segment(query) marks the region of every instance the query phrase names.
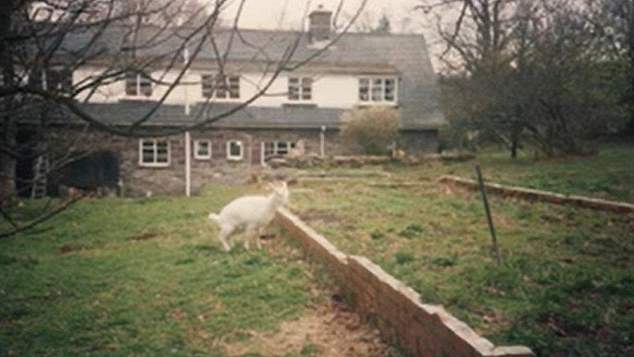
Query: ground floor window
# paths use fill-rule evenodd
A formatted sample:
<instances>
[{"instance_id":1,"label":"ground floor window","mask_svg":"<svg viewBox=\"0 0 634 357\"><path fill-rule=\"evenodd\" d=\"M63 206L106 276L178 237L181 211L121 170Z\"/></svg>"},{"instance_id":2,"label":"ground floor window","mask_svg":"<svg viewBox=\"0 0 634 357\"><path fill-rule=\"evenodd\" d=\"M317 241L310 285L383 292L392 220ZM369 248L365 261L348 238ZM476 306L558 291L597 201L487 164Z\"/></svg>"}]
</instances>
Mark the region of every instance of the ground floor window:
<instances>
[{"instance_id":1,"label":"ground floor window","mask_svg":"<svg viewBox=\"0 0 634 357\"><path fill-rule=\"evenodd\" d=\"M243 158L244 151L243 147L243 143L240 141L228 141L227 144L227 159L230 160L242 160Z\"/></svg>"},{"instance_id":2,"label":"ground floor window","mask_svg":"<svg viewBox=\"0 0 634 357\"><path fill-rule=\"evenodd\" d=\"M170 165L170 145L168 139L141 139L139 142L139 165L147 167L166 167Z\"/></svg>"},{"instance_id":3,"label":"ground floor window","mask_svg":"<svg viewBox=\"0 0 634 357\"><path fill-rule=\"evenodd\" d=\"M206 160L211 159L212 155L212 150L211 141L209 140L195 140L194 143L194 158L200 160Z\"/></svg>"},{"instance_id":4,"label":"ground floor window","mask_svg":"<svg viewBox=\"0 0 634 357\"><path fill-rule=\"evenodd\" d=\"M291 149L295 148L295 143L286 141L276 141L271 143L271 151L273 155L286 155L290 153Z\"/></svg>"}]
</instances>

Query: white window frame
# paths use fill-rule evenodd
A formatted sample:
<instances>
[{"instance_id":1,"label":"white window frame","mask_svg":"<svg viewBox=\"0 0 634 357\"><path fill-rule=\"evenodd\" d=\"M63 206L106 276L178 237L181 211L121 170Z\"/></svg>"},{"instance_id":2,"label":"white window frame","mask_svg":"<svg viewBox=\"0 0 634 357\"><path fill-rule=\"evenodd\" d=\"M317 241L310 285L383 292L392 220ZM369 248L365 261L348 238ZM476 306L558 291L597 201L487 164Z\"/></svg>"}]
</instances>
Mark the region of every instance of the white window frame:
<instances>
[{"instance_id":1,"label":"white window frame","mask_svg":"<svg viewBox=\"0 0 634 357\"><path fill-rule=\"evenodd\" d=\"M287 100L292 103L314 103L314 85L315 81L313 77L305 76L294 76L287 78L287 88L288 92L287 96ZM291 81L297 80L297 86L298 99L291 99ZM304 99L305 92L304 90L305 88L303 84L304 80L310 80L310 99Z\"/></svg>"},{"instance_id":2,"label":"white window frame","mask_svg":"<svg viewBox=\"0 0 634 357\"><path fill-rule=\"evenodd\" d=\"M226 142L226 154L227 160L234 161L240 161L244 159L244 146L242 141L238 140L231 140ZM232 143L236 143L240 148L240 155L232 155L231 152L231 145Z\"/></svg>"},{"instance_id":3,"label":"white window frame","mask_svg":"<svg viewBox=\"0 0 634 357\"><path fill-rule=\"evenodd\" d=\"M144 167L156 168L167 167L171 166L171 144L170 140L166 139L139 139L139 166ZM153 162L144 162L143 149L145 143L152 143L153 147ZM158 162L158 146L159 142L165 142L167 145L167 162Z\"/></svg>"},{"instance_id":4,"label":"white window frame","mask_svg":"<svg viewBox=\"0 0 634 357\"><path fill-rule=\"evenodd\" d=\"M57 88L53 89L60 91L72 91L73 83L73 72L74 71L70 70L66 73L64 73L64 68L54 67L52 68L44 69L31 75L40 77L34 80L41 89L45 91L51 89L49 85L50 81L49 76L50 75L57 72L57 73L66 74L70 76L69 80L69 88L64 88L62 81L57 83Z\"/></svg>"},{"instance_id":5,"label":"white window frame","mask_svg":"<svg viewBox=\"0 0 634 357\"><path fill-rule=\"evenodd\" d=\"M208 160L212 158L212 144L211 140L194 140L194 158L198 160ZM208 154L204 155L200 155L199 152L200 146L203 142L204 143L209 146L208 147Z\"/></svg>"},{"instance_id":6,"label":"white window frame","mask_svg":"<svg viewBox=\"0 0 634 357\"><path fill-rule=\"evenodd\" d=\"M141 73L135 73L135 77L136 94L130 94L127 92L128 84L128 75L126 74L124 82L125 88L124 86L124 91L125 97L130 98L151 98L154 94L154 85L152 82L150 75ZM142 78L149 80L150 90L149 96L141 92L141 82Z\"/></svg>"},{"instance_id":7,"label":"white window frame","mask_svg":"<svg viewBox=\"0 0 634 357\"><path fill-rule=\"evenodd\" d=\"M398 89L399 85L397 77L385 76L364 76L358 78L358 100L359 104L364 105L392 105L397 106L399 98L399 93ZM394 100L386 100L386 91L387 87L386 82L390 80L393 81L394 85L393 94ZM361 82L365 80L369 81L368 82L368 99L364 101L361 97L361 91L362 87ZM381 87L381 95L380 100L374 100L373 93L374 88L378 85L374 82L381 80L380 89Z\"/></svg>"},{"instance_id":8,"label":"white window frame","mask_svg":"<svg viewBox=\"0 0 634 357\"><path fill-rule=\"evenodd\" d=\"M224 74L224 78L226 79L226 87L224 90L224 96L218 96L218 90L217 85L218 81L219 73L201 73L200 77L201 83L200 89L201 91L201 97L205 99L205 100L210 99L217 101L225 101L229 102L234 101L234 102L241 101L242 95L242 79L240 75L234 74ZM205 94L204 85L205 85L205 81L204 77L211 77L212 81L212 85L211 89L212 91L211 96ZM237 97L231 97L231 79L237 79Z\"/></svg>"},{"instance_id":9,"label":"white window frame","mask_svg":"<svg viewBox=\"0 0 634 357\"><path fill-rule=\"evenodd\" d=\"M274 141L273 144L273 155L288 155L295 147L295 143L288 141ZM280 153L279 150L280 150L279 146L281 143L286 144L287 148L286 149L286 153Z\"/></svg>"}]
</instances>

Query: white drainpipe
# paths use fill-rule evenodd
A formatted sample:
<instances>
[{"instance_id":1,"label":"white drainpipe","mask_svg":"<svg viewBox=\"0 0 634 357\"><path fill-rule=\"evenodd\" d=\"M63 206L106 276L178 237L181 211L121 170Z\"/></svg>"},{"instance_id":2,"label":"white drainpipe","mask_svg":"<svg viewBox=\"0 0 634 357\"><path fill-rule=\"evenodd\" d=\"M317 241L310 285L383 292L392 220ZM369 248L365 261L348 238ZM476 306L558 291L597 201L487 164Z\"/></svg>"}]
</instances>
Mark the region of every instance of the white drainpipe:
<instances>
[{"instance_id":1,"label":"white drainpipe","mask_svg":"<svg viewBox=\"0 0 634 357\"><path fill-rule=\"evenodd\" d=\"M191 138L190 133L188 130L185 134L185 169L186 191L186 196L191 198Z\"/></svg>"},{"instance_id":2,"label":"white drainpipe","mask_svg":"<svg viewBox=\"0 0 634 357\"><path fill-rule=\"evenodd\" d=\"M266 165L266 156L265 149L266 147L265 142L261 142L260 149L260 160L261 166L265 167Z\"/></svg>"},{"instance_id":3,"label":"white drainpipe","mask_svg":"<svg viewBox=\"0 0 634 357\"><path fill-rule=\"evenodd\" d=\"M188 86L187 81L189 80L188 76L189 72L189 70L187 70L184 75L184 82L185 82L183 86L184 93L185 107L185 115L188 116L190 115L190 105L188 95ZM190 59L190 56L188 48L184 48L184 66L185 64L186 66Z\"/></svg>"}]
</instances>

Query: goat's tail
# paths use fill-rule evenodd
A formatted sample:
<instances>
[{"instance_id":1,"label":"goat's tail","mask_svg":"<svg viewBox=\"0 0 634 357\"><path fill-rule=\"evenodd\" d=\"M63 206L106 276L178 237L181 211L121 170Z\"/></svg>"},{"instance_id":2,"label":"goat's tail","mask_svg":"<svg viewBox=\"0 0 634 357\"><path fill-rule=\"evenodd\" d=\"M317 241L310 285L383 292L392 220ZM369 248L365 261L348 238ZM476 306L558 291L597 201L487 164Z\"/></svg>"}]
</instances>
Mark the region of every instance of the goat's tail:
<instances>
[{"instance_id":1,"label":"goat's tail","mask_svg":"<svg viewBox=\"0 0 634 357\"><path fill-rule=\"evenodd\" d=\"M210 213L208 217L211 220L217 223L218 224L220 223L220 219L219 215L218 215L214 213Z\"/></svg>"}]
</instances>

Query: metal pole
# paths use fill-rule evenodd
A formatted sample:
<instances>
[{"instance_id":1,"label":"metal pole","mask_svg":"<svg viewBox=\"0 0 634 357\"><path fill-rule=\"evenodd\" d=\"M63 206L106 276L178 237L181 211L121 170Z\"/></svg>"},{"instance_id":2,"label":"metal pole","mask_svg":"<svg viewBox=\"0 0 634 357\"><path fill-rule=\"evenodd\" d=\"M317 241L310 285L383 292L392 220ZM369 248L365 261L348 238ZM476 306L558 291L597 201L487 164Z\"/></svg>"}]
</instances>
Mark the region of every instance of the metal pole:
<instances>
[{"instance_id":1,"label":"metal pole","mask_svg":"<svg viewBox=\"0 0 634 357\"><path fill-rule=\"evenodd\" d=\"M186 197L191 197L191 138L190 133L188 130L185 134L185 169Z\"/></svg>"},{"instance_id":2,"label":"metal pole","mask_svg":"<svg viewBox=\"0 0 634 357\"><path fill-rule=\"evenodd\" d=\"M497 241L496 233L494 225L488 200L486 193L482 176L481 171L480 165L476 165L475 167L479 184L480 191L482 196L486 213L494 250L496 255L497 264L500 265L501 263L501 257L499 247Z\"/></svg>"}]
</instances>

